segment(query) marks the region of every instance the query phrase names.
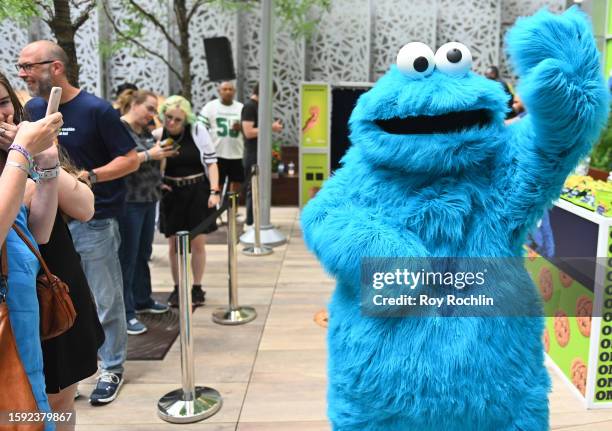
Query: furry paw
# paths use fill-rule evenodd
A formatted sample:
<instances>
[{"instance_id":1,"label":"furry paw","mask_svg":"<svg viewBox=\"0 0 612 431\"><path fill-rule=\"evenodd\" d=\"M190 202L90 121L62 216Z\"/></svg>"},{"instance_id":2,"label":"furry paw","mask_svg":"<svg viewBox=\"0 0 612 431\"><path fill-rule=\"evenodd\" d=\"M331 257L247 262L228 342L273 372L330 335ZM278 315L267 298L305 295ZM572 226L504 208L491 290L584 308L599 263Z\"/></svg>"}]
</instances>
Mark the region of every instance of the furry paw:
<instances>
[{"instance_id":1,"label":"furry paw","mask_svg":"<svg viewBox=\"0 0 612 431\"><path fill-rule=\"evenodd\" d=\"M528 74L542 62L548 59L557 60L572 72L579 72L585 68L592 70L593 63L597 63L599 59L589 20L584 12L577 7L573 7L560 15L553 14L544 9L532 16L518 19L515 25L506 35L507 52L516 72L522 77Z\"/></svg>"}]
</instances>

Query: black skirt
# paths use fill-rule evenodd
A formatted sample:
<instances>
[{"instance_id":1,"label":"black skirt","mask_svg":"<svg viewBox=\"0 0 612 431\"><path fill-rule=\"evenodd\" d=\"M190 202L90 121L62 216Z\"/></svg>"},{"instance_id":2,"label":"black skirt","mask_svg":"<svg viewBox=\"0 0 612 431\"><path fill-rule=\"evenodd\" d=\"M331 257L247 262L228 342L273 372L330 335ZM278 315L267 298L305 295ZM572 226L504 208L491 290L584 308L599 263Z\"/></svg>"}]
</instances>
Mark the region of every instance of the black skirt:
<instances>
[{"instance_id":1,"label":"black skirt","mask_svg":"<svg viewBox=\"0 0 612 431\"><path fill-rule=\"evenodd\" d=\"M216 208L208 208L208 201L210 193L210 185L207 179L198 183L180 187L174 186L169 182L168 185L172 187L172 191L165 191L160 202L160 232L169 237L180 231L190 231L196 227L210 215L216 211ZM217 230L216 220L213 220L211 224L207 226L203 233L207 234Z\"/></svg>"},{"instance_id":2,"label":"black skirt","mask_svg":"<svg viewBox=\"0 0 612 431\"><path fill-rule=\"evenodd\" d=\"M98 318L95 303L80 263L80 257L74 247L70 233L62 217L58 211L49 242L40 246L40 251L51 272L67 284L76 313L76 318L73 327L63 334L57 337L42 342L43 359L47 393L55 393L94 374L97 370L97 351L104 341L104 333Z\"/></svg>"}]
</instances>

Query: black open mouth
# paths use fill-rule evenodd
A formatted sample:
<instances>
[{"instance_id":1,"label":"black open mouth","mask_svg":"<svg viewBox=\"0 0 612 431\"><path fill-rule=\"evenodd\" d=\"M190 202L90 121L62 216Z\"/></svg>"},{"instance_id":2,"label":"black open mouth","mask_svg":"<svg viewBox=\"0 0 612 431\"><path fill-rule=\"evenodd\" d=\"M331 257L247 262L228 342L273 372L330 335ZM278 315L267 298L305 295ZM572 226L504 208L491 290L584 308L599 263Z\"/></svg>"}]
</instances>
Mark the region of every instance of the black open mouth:
<instances>
[{"instance_id":1,"label":"black open mouth","mask_svg":"<svg viewBox=\"0 0 612 431\"><path fill-rule=\"evenodd\" d=\"M376 120L375 122L381 129L390 134L423 134L446 133L458 132L462 130L478 127L485 127L491 122L492 118L491 111L484 109L456 112L441 115L433 116L420 116L400 118L396 117L388 120Z\"/></svg>"}]
</instances>

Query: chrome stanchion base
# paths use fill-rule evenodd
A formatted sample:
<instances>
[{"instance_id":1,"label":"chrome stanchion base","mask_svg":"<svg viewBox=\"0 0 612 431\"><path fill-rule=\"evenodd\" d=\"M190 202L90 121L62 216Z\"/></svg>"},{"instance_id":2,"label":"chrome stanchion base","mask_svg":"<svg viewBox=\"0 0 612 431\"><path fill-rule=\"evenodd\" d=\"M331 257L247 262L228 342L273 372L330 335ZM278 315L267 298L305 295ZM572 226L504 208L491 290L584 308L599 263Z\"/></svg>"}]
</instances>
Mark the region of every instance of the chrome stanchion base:
<instances>
[{"instance_id":1,"label":"chrome stanchion base","mask_svg":"<svg viewBox=\"0 0 612 431\"><path fill-rule=\"evenodd\" d=\"M185 401L184 392L182 388L173 391L167 394L158 401L158 414L161 419L171 423L191 423L200 421L209 417L218 412L222 405L222 398L217 390L207 387L201 387L195 386L195 399L190 401Z\"/></svg>"},{"instance_id":2,"label":"chrome stanchion base","mask_svg":"<svg viewBox=\"0 0 612 431\"><path fill-rule=\"evenodd\" d=\"M260 247L250 246L243 249L242 253L248 256L263 256L268 255L273 253L273 249L269 247L261 245L263 246Z\"/></svg>"},{"instance_id":3,"label":"chrome stanchion base","mask_svg":"<svg viewBox=\"0 0 612 431\"><path fill-rule=\"evenodd\" d=\"M219 324L226 325L237 325L244 324L248 323L252 321L257 317L257 313L254 308L245 306L246 307L239 307L234 310L224 309L219 309L213 312L212 318L214 322Z\"/></svg>"},{"instance_id":4,"label":"chrome stanchion base","mask_svg":"<svg viewBox=\"0 0 612 431\"><path fill-rule=\"evenodd\" d=\"M277 229L271 225L262 226L260 232L261 244L270 247L274 247L285 244L287 241L286 237ZM250 229L241 236L240 237L240 242L245 245L253 245L255 242L255 237L254 230Z\"/></svg>"}]
</instances>

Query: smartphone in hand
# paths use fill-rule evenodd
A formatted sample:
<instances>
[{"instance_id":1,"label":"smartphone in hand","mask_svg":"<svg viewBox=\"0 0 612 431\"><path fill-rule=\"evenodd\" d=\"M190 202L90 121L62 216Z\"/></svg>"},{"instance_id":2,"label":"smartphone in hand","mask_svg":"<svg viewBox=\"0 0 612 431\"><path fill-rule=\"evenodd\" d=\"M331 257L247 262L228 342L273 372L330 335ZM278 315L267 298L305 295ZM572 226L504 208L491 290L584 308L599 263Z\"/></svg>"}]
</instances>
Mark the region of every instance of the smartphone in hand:
<instances>
[{"instance_id":1,"label":"smartphone in hand","mask_svg":"<svg viewBox=\"0 0 612 431\"><path fill-rule=\"evenodd\" d=\"M48 116L58 111L59 106L62 93L62 87L52 87L50 94L45 117Z\"/></svg>"}]
</instances>

